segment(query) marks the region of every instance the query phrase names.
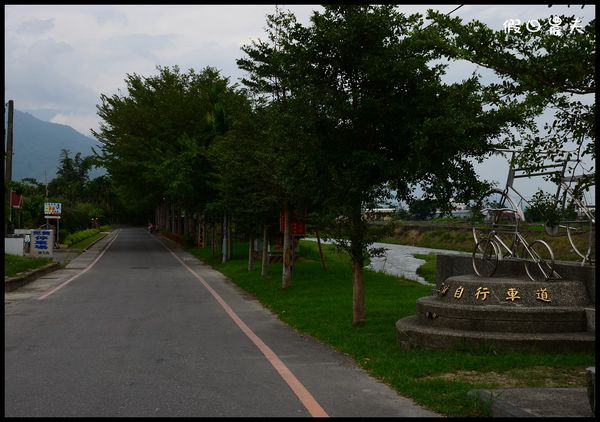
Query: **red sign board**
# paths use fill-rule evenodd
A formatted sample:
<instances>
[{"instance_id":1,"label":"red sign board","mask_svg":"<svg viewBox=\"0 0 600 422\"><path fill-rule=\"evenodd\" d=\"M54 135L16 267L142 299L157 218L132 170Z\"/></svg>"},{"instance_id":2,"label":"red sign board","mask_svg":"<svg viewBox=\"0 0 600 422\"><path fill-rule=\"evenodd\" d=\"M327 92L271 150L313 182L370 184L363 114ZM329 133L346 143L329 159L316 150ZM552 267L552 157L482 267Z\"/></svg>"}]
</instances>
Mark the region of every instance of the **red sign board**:
<instances>
[{"instance_id":1,"label":"red sign board","mask_svg":"<svg viewBox=\"0 0 600 422\"><path fill-rule=\"evenodd\" d=\"M17 193L13 191L11 191L11 207L14 208L21 208L22 202L22 195L20 195Z\"/></svg>"},{"instance_id":2,"label":"red sign board","mask_svg":"<svg viewBox=\"0 0 600 422\"><path fill-rule=\"evenodd\" d=\"M296 219L296 220L292 219L291 224L291 231L293 236L302 236L306 234L306 226L303 220ZM284 217L284 211L282 208L280 211L279 227L280 225L280 232L284 232L284 226L285 222ZM292 212L292 218L295 217Z\"/></svg>"},{"instance_id":3,"label":"red sign board","mask_svg":"<svg viewBox=\"0 0 600 422\"><path fill-rule=\"evenodd\" d=\"M301 236L305 235L306 232L305 227L305 222L303 221L292 221L291 223L291 227L292 235L297 236Z\"/></svg>"}]
</instances>

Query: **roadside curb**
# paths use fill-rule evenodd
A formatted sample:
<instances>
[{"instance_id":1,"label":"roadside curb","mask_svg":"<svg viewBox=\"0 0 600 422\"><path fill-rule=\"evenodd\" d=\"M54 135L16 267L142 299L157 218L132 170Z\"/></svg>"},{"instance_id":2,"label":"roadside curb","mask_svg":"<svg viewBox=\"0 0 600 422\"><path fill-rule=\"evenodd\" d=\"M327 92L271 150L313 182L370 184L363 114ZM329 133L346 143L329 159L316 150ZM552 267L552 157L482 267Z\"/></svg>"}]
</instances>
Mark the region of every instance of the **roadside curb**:
<instances>
[{"instance_id":1,"label":"roadside curb","mask_svg":"<svg viewBox=\"0 0 600 422\"><path fill-rule=\"evenodd\" d=\"M61 264L57 262L53 262L46 265L27 272L22 273L13 277L5 278L5 292L12 291L32 281L33 281L41 276L59 269Z\"/></svg>"}]
</instances>

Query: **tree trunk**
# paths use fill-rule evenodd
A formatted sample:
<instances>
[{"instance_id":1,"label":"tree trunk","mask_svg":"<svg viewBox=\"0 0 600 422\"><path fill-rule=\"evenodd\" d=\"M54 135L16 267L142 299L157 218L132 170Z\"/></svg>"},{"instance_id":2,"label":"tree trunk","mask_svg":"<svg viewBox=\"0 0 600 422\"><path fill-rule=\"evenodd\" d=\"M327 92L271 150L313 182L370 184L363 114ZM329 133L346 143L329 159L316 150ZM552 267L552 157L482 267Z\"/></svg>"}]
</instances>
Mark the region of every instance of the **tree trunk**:
<instances>
[{"instance_id":1,"label":"tree trunk","mask_svg":"<svg viewBox=\"0 0 600 422\"><path fill-rule=\"evenodd\" d=\"M322 265L323 268L326 272L327 270L327 269L323 253L322 248L320 237L318 231L315 232L317 238L318 248Z\"/></svg>"},{"instance_id":2,"label":"tree trunk","mask_svg":"<svg viewBox=\"0 0 600 422\"><path fill-rule=\"evenodd\" d=\"M261 272L261 276L264 277L267 275L268 267L269 264L268 259L268 225L265 223L263 226L263 238Z\"/></svg>"},{"instance_id":3,"label":"tree trunk","mask_svg":"<svg viewBox=\"0 0 600 422\"><path fill-rule=\"evenodd\" d=\"M211 222L211 252L212 256L215 256L216 254L216 225L213 220L213 222Z\"/></svg>"},{"instance_id":4,"label":"tree trunk","mask_svg":"<svg viewBox=\"0 0 600 422\"><path fill-rule=\"evenodd\" d=\"M163 205L163 218L164 220L162 226L162 230L165 232L169 231L168 230L168 222L169 216L168 211L168 207L165 200L165 202Z\"/></svg>"},{"instance_id":5,"label":"tree trunk","mask_svg":"<svg viewBox=\"0 0 600 422\"><path fill-rule=\"evenodd\" d=\"M174 205L171 205L170 210L170 223L169 232L174 233L175 231L175 209Z\"/></svg>"},{"instance_id":6,"label":"tree trunk","mask_svg":"<svg viewBox=\"0 0 600 422\"><path fill-rule=\"evenodd\" d=\"M362 258L357 260L355 257L352 257L352 268L353 290L353 325L358 326L363 325L365 321L364 287L364 274Z\"/></svg>"},{"instance_id":7,"label":"tree trunk","mask_svg":"<svg viewBox=\"0 0 600 422\"><path fill-rule=\"evenodd\" d=\"M254 258L254 238L251 234L249 237L249 247L248 266L248 272L252 272L253 268Z\"/></svg>"},{"instance_id":8,"label":"tree trunk","mask_svg":"<svg viewBox=\"0 0 600 422\"><path fill-rule=\"evenodd\" d=\"M290 212L289 207L287 201L284 206L284 231L283 254L283 261L282 288L287 288L291 286L292 276L291 266L292 254L290 236L291 229Z\"/></svg>"},{"instance_id":9,"label":"tree trunk","mask_svg":"<svg viewBox=\"0 0 600 422\"><path fill-rule=\"evenodd\" d=\"M204 248L206 247L206 239L207 235L206 230L206 220L204 214L202 215L201 224L201 228L202 238L201 247Z\"/></svg>"},{"instance_id":10,"label":"tree trunk","mask_svg":"<svg viewBox=\"0 0 600 422\"><path fill-rule=\"evenodd\" d=\"M231 221L231 217L228 216L227 221L227 228L226 232L227 236L227 259L228 261L232 259L232 236Z\"/></svg>"},{"instance_id":11,"label":"tree trunk","mask_svg":"<svg viewBox=\"0 0 600 422\"><path fill-rule=\"evenodd\" d=\"M361 201L357 199L350 215L351 220L350 247L350 252L352 264L353 296L353 325L358 326L363 325L365 321L364 284L364 263L365 257L363 247L366 232L366 228L362 216Z\"/></svg>"},{"instance_id":12,"label":"tree trunk","mask_svg":"<svg viewBox=\"0 0 600 422\"><path fill-rule=\"evenodd\" d=\"M178 209L177 218L178 216L178 235L185 237L184 226L184 219L182 216L182 210L180 209Z\"/></svg>"},{"instance_id":13,"label":"tree trunk","mask_svg":"<svg viewBox=\"0 0 600 422\"><path fill-rule=\"evenodd\" d=\"M178 211L176 207L174 205L172 210L173 214L172 232L175 234L177 234L178 230Z\"/></svg>"},{"instance_id":14,"label":"tree trunk","mask_svg":"<svg viewBox=\"0 0 600 422\"><path fill-rule=\"evenodd\" d=\"M189 215L187 210L185 210L184 213L184 217L182 217L182 233L184 240L184 244L187 244L187 242L190 236L191 230L190 231L191 223L191 216Z\"/></svg>"},{"instance_id":15,"label":"tree trunk","mask_svg":"<svg viewBox=\"0 0 600 422\"><path fill-rule=\"evenodd\" d=\"M197 226L196 247L198 248L202 247L202 236L203 238L202 226L200 220L197 221Z\"/></svg>"},{"instance_id":16,"label":"tree trunk","mask_svg":"<svg viewBox=\"0 0 600 422\"><path fill-rule=\"evenodd\" d=\"M223 215L222 234L222 250L221 248L222 256L222 261L224 264L227 260L228 256L227 252L228 248L227 242L228 240L227 232L228 230L228 225L227 216L226 214Z\"/></svg>"}]
</instances>

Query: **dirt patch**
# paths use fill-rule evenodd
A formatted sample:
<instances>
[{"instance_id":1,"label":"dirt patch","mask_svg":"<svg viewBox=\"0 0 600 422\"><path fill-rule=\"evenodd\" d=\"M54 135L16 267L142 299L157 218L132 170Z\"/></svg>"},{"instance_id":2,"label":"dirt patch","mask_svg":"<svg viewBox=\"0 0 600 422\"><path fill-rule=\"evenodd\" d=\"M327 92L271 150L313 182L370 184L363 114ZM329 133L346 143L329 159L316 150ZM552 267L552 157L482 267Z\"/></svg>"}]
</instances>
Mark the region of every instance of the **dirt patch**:
<instances>
[{"instance_id":1,"label":"dirt patch","mask_svg":"<svg viewBox=\"0 0 600 422\"><path fill-rule=\"evenodd\" d=\"M527 387L550 388L586 388L585 368L580 367L568 368L531 367L529 368L520 368L500 373L496 372L460 371L451 373L437 374L419 378L422 380L441 379L449 381L458 381L481 384L490 384L497 388L523 388Z\"/></svg>"}]
</instances>

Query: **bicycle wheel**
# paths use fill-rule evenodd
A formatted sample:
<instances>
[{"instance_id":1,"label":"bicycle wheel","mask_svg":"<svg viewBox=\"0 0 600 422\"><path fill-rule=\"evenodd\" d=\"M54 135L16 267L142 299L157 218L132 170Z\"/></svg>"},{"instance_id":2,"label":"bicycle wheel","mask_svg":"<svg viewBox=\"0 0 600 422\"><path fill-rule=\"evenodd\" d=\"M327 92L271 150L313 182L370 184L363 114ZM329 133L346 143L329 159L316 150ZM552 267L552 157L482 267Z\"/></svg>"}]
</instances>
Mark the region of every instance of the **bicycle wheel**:
<instances>
[{"instance_id":1,"label":"bicycle wheel","mask_svg":"<svg viewBox=\"0 0 600 422\"><path fill-rule=\"evenodd\" d=\"M493 229L503 232L507 231L514 233L517 227L519 222L524 221L523 213L513 200L503 191L499 189L491 189L472 205L471 220L473 237L476 245L484 237Z\"/></svg>"},{"instance_id":2,"label":"bicycle wheel","mask_svg":"<svg viewBox=\"0 0 600 422\"><path fill-rule=\"evenodd\" d=\"M553 251L545 241L541 240L536 240L527 247L523 246L521 256L521 258L524 262L526 272L529 278L534 281L545 281L557 275L554 272L555 263Z\"/></svg>"},{"instance_id":3,"label":"bicycle wheel","mask_svg":"<svg viewBox=\"0 0 600 422\"><path fill-rule=\"evenodd\" d=\"M566 228L567 235L572 249L582 260L582 264L595 264L595 208L593 199L595 196L595 184L594 173L575 176L577 180L575 187L571 190L567 185L565 188L565 198L569 200L565 205L565 209L568 210L568 216L563 223Z\"/></svg>"},{"instance_id":4,"label":"bicycle wheel","mask_svg":"<svg viewBox=\"0 0 600 422\"><path fill-rule=\"evenodd\" d=\"M567 229L567 235L571 246L574 251L582 260L583 264L595 264L595 221L582 219L581 220L571 221L567 221L563 223Z\"/></svg>"},{"instance_id":5,"label":"bicycle wheel","mask_svg":"<svg viewBox=\"0 0 600 422\"><path fill-rule=\"evenodd\" d=\"M495 242L489 239L483 238L476 244L472 257L472 263L474 271L478 276L485 277L490 277L495 273L497 266L499 250Z\"/></svg>"}]
</instances>

